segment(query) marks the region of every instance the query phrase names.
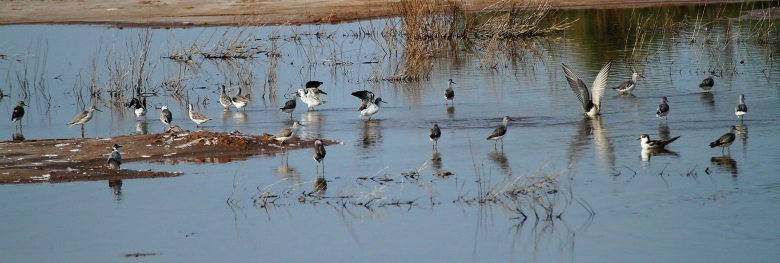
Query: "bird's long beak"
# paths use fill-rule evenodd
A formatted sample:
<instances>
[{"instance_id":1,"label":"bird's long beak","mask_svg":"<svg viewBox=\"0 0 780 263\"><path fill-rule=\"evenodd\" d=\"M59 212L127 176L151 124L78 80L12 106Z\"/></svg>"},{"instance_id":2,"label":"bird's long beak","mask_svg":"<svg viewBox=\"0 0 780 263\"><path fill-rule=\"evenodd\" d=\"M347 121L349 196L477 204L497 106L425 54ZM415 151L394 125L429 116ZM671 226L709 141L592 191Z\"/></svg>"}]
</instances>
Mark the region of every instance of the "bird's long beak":
<instances>
[{"instance_id":1,"label":"bird's long beak","mask_svg":"<svg viewBox=\"0 0 780 263\"><path fill-rule=\"evenodd\" d=\"M94 110L102 112L101 110L97 109Z\"/></svg>"}]
</instances>

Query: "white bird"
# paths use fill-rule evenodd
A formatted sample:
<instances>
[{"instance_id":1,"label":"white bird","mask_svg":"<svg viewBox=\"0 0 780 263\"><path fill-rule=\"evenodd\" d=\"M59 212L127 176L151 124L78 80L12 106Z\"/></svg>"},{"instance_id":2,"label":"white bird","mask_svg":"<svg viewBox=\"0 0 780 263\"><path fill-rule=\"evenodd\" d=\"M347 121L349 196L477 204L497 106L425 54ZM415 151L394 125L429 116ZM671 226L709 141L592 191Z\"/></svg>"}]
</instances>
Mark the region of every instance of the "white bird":
<instances>
[{"instance_id":1,"label":"white bird","mask_svg":"<svg viewBox=\"0 0 780 263\"><path fill-rule=\"evenodd\" d=\"M197 126L199 126L204 123L212 119L205 116L193 110L193 107L191 103L189 105L189 116L191 120L197 124Z\"/></svg>"},{"instance_id":2,"label":"white bird","mask_svg":"<svg viewBox=\"0 0 780 263\"><path fill-rule=\"evenodd\" d=\"M134 112L137 117L142 117L146 116L147 111L146 106L146 100L144 97L141 101L137 98L133 98L128 105L128 108L134 108Z\"/></svg>"},{"instance_id":3,"label":"white bird","mask_svg":"<svg viewBox=\"0 0 780 263\"><path fill-rule=\"evenodd\" d=\"M494 140L494 149L496 149L497 145L497 141L500 140L502 141L502 152L503 150L503 138L507 130L507 125L510 120L514 120L509 117L510 116L505 116L503 119L502 124L497 127L490 136L488 136L486 140Z\"/></svg>"},{"instance_id":4,"label":"white bird","mask_svg":"<svg viewBox=\"0 0 780 263\"><path fill-rule=\"evenodd\" d=\"M306 83L306 89L302 88L298 90L299 95L302 101L308 105L307 111L313 108L313 107L321 105L326 103L326 101L322 101L319 94L327 94L327 93L317 88L323 83L319 81L310 81Z\"/></svg>"},{"instance_id":5,"label":"white bird","mask_svg":"<svg viewBox=\"0 0 780 263\"><path fill-rule=\"evenodd\" d=\"M433 146L433 150L436 151L437 151L437 142L438 140L441 136L441 131L437 124L434 124L429 133L429 136L430 140L434 142Z\"/></svg>"},{"instance_id":6,"label":"white bird","mask_svg":"<svg viewBox=\"0 0 780 263\"><path fill-rule=\"evenodd\" d=\"M172 115L167 106L162 106L162 109L160 115L160 119L165 125L170 126L172 119Z\"/></svg>"},{"instance_id":7,"label":"white bird","mask_svg":"<svg viewBox=\"0 0 780 263\"><path fill-rule=\"evenodd\" d=\"M221 90L219 102L224 108L225 109L229 109L229 107L233 105L231 98L228 96L227 95L225 89L226 89L225 85L221 85L220 92Z\"/></svg>"},{"instance_id":8,"label":"white bird","mask_svg":"<svg viewBox=\"0 0 780 263\"><path fill-rule=\"evenodd\" d=\"M637 77L645 77L635 72L632 75L632 79L627 81L623 83L619 86L614 88L613 89L619 92L629 94L638 86L637 81Z\"/></svg>"},{"instance_id":9,"label":"white bird","mask_svg":"<svg viewBox=\"0 0 780 263\"><path fill-rule=\"evenodd\" d=\"M666 119L667 121L668 119L669 118L665 116L667 116L669 112L670 108L668 104L667 103L667 97L662 97L662 101L657 108L656 115L656 117L660 118L662 117L666 117Z\"/></svg>"},{"instance_id":10,"label":"white bird","mask_svg":"<svg viewBox=\"0 0 780 263\"><path fill-rule=\"evenodd\" d=\"M380 103L387 103L380 98L374 99L374 93L370 91L364 90L362 91L357 91L350 94L361 99L362 101L360 106L358 110L361 116L365 116L371 119L371 116L378 112L380 108Z\"/></svg>"},{"instance_id":11,"label":"white bird","mask_svg":"<svg viewBox=\"0 0 780 263\"><path fill-rule=\"evenodd\" d=\"M119 151L119 148L123 147L122 145L114 144L112 148L113 150L110 155L107 161L107 166L111 169L120 169L120 168L122 161L121 155Z\"/></svg>"},{"instance_id":12,"label":"white bird","mask_svg":"<svg viewBox=\"0 0 780 263\"><path fill-rule=\"evenodd\" d=\"M242 94L242 90L240 86L236 89L238 90L236 95L232 98L232 104L238 109L244 108L247 104L251 101L250 94Z\"/></svg>"},{"instance_id":13,"label":"white bird","mask_svg":"<svg viewBox=\"0 0 780 263\"><path fill-rule=\"evenodd\" d=\"M643 150L644 149L662 149L667 145L678 139L681 136L674 137L674 138L658 140L651 140L649 139L649 135L645 134L642 134L638 140L640 140L640 144Z\"/></svg>"},{"instance_id":14,"label":"white bird","mask_svg":"<svg viewBox=\"0 0 780 263\"><path fill-rule=\"evenodd\" d=\"M102 111L98 109L93 105L88 109L78 114L71 122L67 123L67 125L70 125L69 128L75 125L79 125L80 124L82 128L82 137L84 137L84 124L90 120L92 120L91 119L93 115L93 111Z\"/></svg>"},{"instance_id":15,"label":"white bird","mask_svg":"<svg viewBox=\"0 0 780 263\"><path fill-rule=\"evenodd\" d=\"M612 62L612 59L605 64L597 75L589 92L584 82L572 71L564 64L561 65L566 75L566 78L570 86L582 104L585 113L589 116L595 116L600 114L601 102L603 96Z\"/></svg>"},{"instance_id":16,"label":"white bird","mask_svg":"<svg viewBox=\"0 0 780 263\"><path fill-rule=\"evenodd\" d=\"M453 89L452 88L451 84L457 84L451 79L449 79L447 84L447 88L444 92L445 103L446 103L450 100L453 100L453 104L454 104L454 100L455 93Z\"/></svg>"},{"instance_id":17,"label":"white bird","mask_svg":"<svg viewBox=\"0 0 780 263\"><path fill-rule=\"evenodd\" d=\"M735 113L738 118L742 121L745 114L747 113L748 109L745 103L744 104L745 99L744 94L740 94L739 100L740 102L740 104L735 107Z\"/></svg>"},{"instance_id":18,"label":"white bird","mask_svg":"<svg viewBox=\"0 0 780 263\"><path fill-rule=\"evenodd\" d=\"M710 143L709 146L712 148L718 147L722 147L722 154L725 149L725 148L729 148L729 154L730 152L730 146L735 140L736 136L734 132L737 128L734 126L730 126L729 131L728 133L724 134L718 139Z\"/></svg>"}]
</instances>

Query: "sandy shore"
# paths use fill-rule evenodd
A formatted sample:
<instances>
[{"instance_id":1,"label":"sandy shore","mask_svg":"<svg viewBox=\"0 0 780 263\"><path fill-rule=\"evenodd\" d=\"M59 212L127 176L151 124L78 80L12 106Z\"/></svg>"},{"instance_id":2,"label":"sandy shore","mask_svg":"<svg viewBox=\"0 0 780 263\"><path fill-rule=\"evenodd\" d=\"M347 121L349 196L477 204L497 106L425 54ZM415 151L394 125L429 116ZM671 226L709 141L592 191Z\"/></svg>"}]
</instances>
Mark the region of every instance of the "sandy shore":
<instances>
[{"instance_id":1,"label":"sandy shore","mask_svg":"<svg viewBox=\"0 0 780 263\"><path fill-rule=\"evenodd\" d=\"M333 23L363 19L387 17L395 15L391 6L399 1L335 0L321 1L303 0L266 1L258 0L31 0L17 0L15 1L0 1L0 24L106 24L118 26L142 26L165 27L232 25L248 24L266 25L317 23ZM598 8L639 7L663 5L700 3L745 2L732 0L694 1L599 0L550 0L551 5L557 8ZM502 9L506 3L493 0L464 0L463 2L469 11Z\"/></svg>"}]
</instances>

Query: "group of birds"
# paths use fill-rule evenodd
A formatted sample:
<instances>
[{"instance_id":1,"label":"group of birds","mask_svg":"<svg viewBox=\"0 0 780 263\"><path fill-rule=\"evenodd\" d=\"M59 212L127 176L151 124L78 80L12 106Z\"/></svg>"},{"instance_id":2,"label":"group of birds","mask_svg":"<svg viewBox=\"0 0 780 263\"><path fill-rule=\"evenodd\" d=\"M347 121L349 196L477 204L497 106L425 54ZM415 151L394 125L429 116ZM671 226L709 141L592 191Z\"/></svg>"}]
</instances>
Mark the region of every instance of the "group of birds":
<instances>
[{"instance_id":1,"label":"group of birds","mask_svg":"<svg viewBox=\"0 0 780 263\"><path fill-rule=\"evenodd\" d=\"M587 116L594 117L600 114L601 104L601 99L604 94L609 73L612 63L611 59L602 68L597 75L589 91L584 82L570 69L564 63L562 66L567 80L571 88L582 104L584 111ZM668 145L678 139L680 136L667 139L655 140L651 140L648 134L643 134L639 137L641 149L648 150L664 149ZM730 145L735 141L735 126L731 126L729 132L723 135L715 141L709 144L711 148L722 147L722 152L726 148L730 149ZM637 77L644 77L634 71L631 79L621 84L620 86L613 89L622 93L629 93L637 87ZM668 120L668 115L670 108L667 102L667 97L662 97L661 103L656 110L656 117L660 118L663 117ZM735 108L735 115L742 121L744 116L747 112L747 107L745 103L744 93L739 96L739 103ZM707 91L711 90L715 83L711 73L698 85L702 90ZM503 127L498 127L492 136L498 134L501 129L505 130L507 118L505 118Z\"/></svg>"}]
</instances>

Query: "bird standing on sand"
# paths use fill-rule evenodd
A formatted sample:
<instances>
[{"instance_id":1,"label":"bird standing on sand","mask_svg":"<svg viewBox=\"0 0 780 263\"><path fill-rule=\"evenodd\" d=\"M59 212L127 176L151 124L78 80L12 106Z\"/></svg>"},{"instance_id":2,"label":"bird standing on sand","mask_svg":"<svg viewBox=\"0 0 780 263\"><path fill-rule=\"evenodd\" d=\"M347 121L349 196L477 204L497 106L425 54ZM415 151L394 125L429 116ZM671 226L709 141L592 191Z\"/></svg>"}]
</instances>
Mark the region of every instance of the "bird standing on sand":
<instances>
[{"instance_id":1,"label":"bird standing on sand","mask_svg":"<svg viewBox=\"0 0 780 263\"><path fill-rule=\"evenodd\" d=\"M82 139L84 136L84 124L90 120L92 120L91 119L93 115L93 111L102 111L98 109L93 105L88 109L78 114L71 122L67 123L67 125L70 125L69 128L75 125L79 125L80 123L82 130Z\"/></svg>"},{"instance_id":2,"label":"bird standing on sand","mask_svg":"<svg viewBox=\"0 0 780 263\"><path fill-rule=\"evenodd\" d=\"M610 59L602 68L597 75L589 92L587 87L583 81L563 63L562 66L567 80L571 88L582 104L585 114L592 117L600 114L601 102L604 92L612 63Z\"/></svg>"},{"instance_id":3,"label":"bird standing on sand","mask_svg":"<svg viewBox=\"0 0 780 263\"><path fill-rule=\"evenodd\" d=\"M710 143L709 146L712 148L718 147L722 147L722 154L726 147L727 148L729 149L729 155L730 153L730 145L734 142L736 137L735 133L736 127L732 125L729 129L729 132L724 134L718 139Z\"/></svg>"},{"instance_id":4,"label":"bird standing on sand","mask_svg":"<svg viewBox=\"0 0 780 263\"><path fill-rule=\"evenodd\" d=\"M735 112L736 116L740 119L740 122L742 122L745 114L747 113L748 109L745 103L744 104L745 99L744 94L740 94L739 100L740 104L735 107Z\"/></svg>"},{"instance_id":5,"label":"bird standing on sand","mask_svg":"<svg viewBox=\"0 0 780 263\"><path fill-rule=\"evenodd\" d=\"M444 92L445 103L446 103L447 105L448 101L452 100L454 106L454 99L455 93L453 89L452 88L451 84L457 84L451 79L449 79L447 84L447 88Z\"/></svg>"},{"instance_id":6,"label":"bird standing on sand","mask_svg":"<svg viewBox=\"0 0 780 263\"><path fill-rule=\"evenodd\" d=\"M509 116L505 116L503 119L502 124L497 127L490 136L488 136L486 140L494 140L494 149L497 149L497 141L500 140L502 141L502 152L503 150L503 138L507 130L507 125L510 120L512 120Z\"/></svg>"},{"instance_id":7,"label":"bird standing on sand","mask_svg":"<svg viewBox=\"0 0 780 263\"><path fill-rule=\"evenodd\" d=\"M243 108L251 101L250 94L242 94L242 88L239 86L237 89L237 93L232 99L232 103L237 109L241 109Z\"/></svg>"},{"instance_id":8,"label":"bird standing on sand","mask_svg":"<svg viewBox=\"0 0 780 263\"><path fill-rule=\"evenodd\" d=\"M193 106L190 102L189 104L189 116L191 120L197 124L197 126L199 126L204 123L212 119L205 116L193 110Z\"/></svg>"},{"instance_id":9,"label":"bird standing on sand","mask_svg":"<svg viewBox=\"0 0 780 263\"><path fill-rule=\"evenodd\" d=\"M357 110L360 112L360 116L365 116L369 118L369 122L371 120L371 116L378 112L380 108L380 103L387 103L380 98L374 99L374 93L370 91L365 90L361 91L357 91L350 94L361 99L362 101L360 106Z\"/></svg>"},{"instance_id":10,"label":"bird standing on sand","mask_svg":"<svg viewBox=\"0 0 780 263\"><path fill-rule=\"evenodd\" d=\"M657 108L656 115L659 119L662 117L666 117L667 122L668 121L668 117L667 116L669 112L670 108L668 104L667 103L667 97L662 97L662 101Z\"/></svg>"},{"instance_id":11,"label":"bird standing on sand","mask_svg":"<svg viewBox=\"0 0 780 263\"><path fill-rule=\"evenodd\" d=\"M674 137L674 138L658 140L650 140L649 135L645 134L642 134L638 140L640 140L640 144L643 150L644 149L663 149L667 145L678 139L681 136Z\"/></svg>"},{"instance_id":12,"label":"bird standing on sand","mask_svg":"<svg viewBox=\"0 0 780 263\"><path fill-rule=\"evenodd\" d=\"M438 140L441 136L441 131L437 124L434 124L429 133L429 137L432 142L433 140L433 150L436 151L437 151L437 142Z\"/></svg>"},{"instance_id":13,"label":"bird standing on sand","mask_svg":"<svg viewBox=\"0 0 780 263\"><path fill-rule=\"evenodd\" d=\"M122 145L114 144L112 148L113 151L111 153L107 161L107 166L111 169L120 169L120 168L122 161L121 155L119 151L119 148L123 147Z\"/></svg>"}]
</instances>

